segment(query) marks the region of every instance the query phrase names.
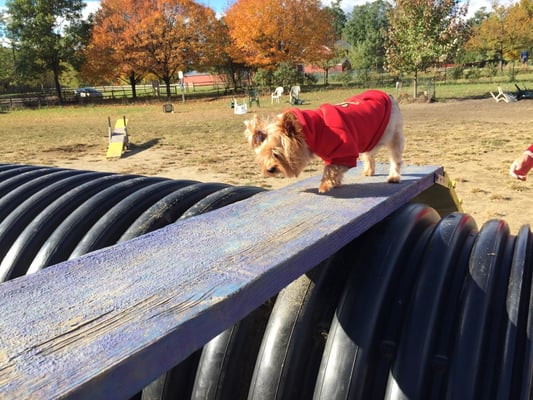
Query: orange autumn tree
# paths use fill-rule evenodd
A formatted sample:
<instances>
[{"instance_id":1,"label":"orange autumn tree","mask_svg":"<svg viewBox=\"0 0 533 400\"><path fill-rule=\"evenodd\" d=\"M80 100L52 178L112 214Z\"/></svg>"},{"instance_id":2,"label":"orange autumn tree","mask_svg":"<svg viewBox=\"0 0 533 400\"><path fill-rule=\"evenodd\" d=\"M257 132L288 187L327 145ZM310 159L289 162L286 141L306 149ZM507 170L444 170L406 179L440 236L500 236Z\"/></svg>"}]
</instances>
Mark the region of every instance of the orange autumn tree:
<instances>
[{"instance_id":1,"label":"orange autumn tree","mask_svg":"<svg viewBox=\"0 0 533 400\"><path fill-rule=\"evenodd\" d=\"M143 76L145 69L137 58L139 56L131 35L130 30L134 23L137 9L144 2L135 0L102 0L101 5L95 16L91 39L85 51L85 57L86 61L81 70L82 77L93 82L101 83L119 79L127 81L131 85L133 97L136 97L135 86Z\"/></svg>"},{"instance_id":2,"label":"orange autumn tree","mask_svg":"<svg viewBox=\"0 0 533 400\"><path fill-rule=\"evenodd\" d=\"M167 92L170 96L170 85L172 81L177 79L178 72L210 66L213 55L218 52L218 34L220 30L220 23L216 18L213 10L189 0L153 0L146 3L139 13L139 22L135 32L131 32L133 41L143 61L146 70L165 82Z\"/></svg>"},{"instance_id":3,"label":"orange autumn tree","mask_svg":"<svg viewBox=\"0 0 533 400\"><path fill-rule=\"evenodd\" d=\"M507 7L494 3L493 8L487 18L483 20L480 24L474 27L470 38L466 45L467 49L476 50L482 52L488 58L497 58L500 62L500 69L503 69L503 62L505 59L510 60L519 60L520 50L529 50L533 45L533 0L520 0L520 2Z\"/></svg>"},{"instance_id":4,"label":"orange autumn tree","mask_svg":"<svg viewBox=\"0 0 533 400\"><path fill-rule=\"evenodd\" d=\"M519 61L521 50L530 50L533 46L533 0L520 0L520 2L510 5L508 10L506 22L510 45L508 51L510 59Z\"/></svg>"},{"instance_id":5,"label":"orange autumn tree","mask_svg":"<svg viewBox=\"0 0 533 400\"><path fill-rule=\"evenodd\" d=\"M170 85L178 76L178 72L196 68L209 66L213 57L219 50L218 37L220 30L220 25L211 9L198 4L191 0L102 0L102 11L97 16L91 43L88 48L88 61L93 75L99 71L103 74L125 74L131 77L149 73L154 75L165 83L168 96L170 94Z\"/></svg>"},{"instance_id":6,"label":"orange autumn tree","mask_svg":"<svg viewBox=\"0 0 533 400\"><path fill-rule=\"evenodd\" d=\"M317 60L318 51L324 46L333 47L334 34L331 34L333 27L330 15L321 6L319 0L237 0L227 12L225 19L232 41L231 53L233 58L256 68L272 68L276 65L285 62L295 63L313 59Z\"/></svg>"}]
</instances>

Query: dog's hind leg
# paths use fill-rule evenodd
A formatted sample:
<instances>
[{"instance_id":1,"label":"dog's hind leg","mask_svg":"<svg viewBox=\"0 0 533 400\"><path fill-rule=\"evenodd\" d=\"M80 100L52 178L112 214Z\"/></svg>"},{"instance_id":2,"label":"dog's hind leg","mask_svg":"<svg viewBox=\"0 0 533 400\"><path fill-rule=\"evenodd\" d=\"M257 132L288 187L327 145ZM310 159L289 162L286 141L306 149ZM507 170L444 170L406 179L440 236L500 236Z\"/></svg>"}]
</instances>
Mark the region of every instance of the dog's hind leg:
<instances>
[{"instance_id":1,"label":"dog's hind leg","mask_svg":"<svg viewBox=\"0 0 533 400\"><path fill-rule=\"evenodd\" d=\"M391 134L388 138L385 145L389 149L390 155L389 157L390 161L390 167L387 182L392 183L400 183L401 175L400 171L402 163L402 159L405 143L403 131L403 119L397 103L393 101L393 106L389 123L387 129L391 129Z\"/></svg>"},{"instance_id":2,"label":"dog's hind leg","mask_svg":"<svg viewBox=\"0 0 533 400\"><path fill-rule=\"evenodd\" d=\"M390 165L389 174L386 182L393 183L400 183L401 175L400 171L402 163L403 143L403 136L398 136L394 137L397 138L398 144L389 148L390 152Z\"/></svg>"},{"instance_id":3,"label":"dog's hind leg","mask_svg":"<svg viewBox=\"0 0 533 400\"><path fill-rule=\"evenodd\" d=\"M401 175L400 171L402 163L402 157L404 149L404 138L403 131L401 125L395 130L390 142L387 144L390 154L390 167L387 182L392 183L400 183Z\"/></svg>"}]
</instances>

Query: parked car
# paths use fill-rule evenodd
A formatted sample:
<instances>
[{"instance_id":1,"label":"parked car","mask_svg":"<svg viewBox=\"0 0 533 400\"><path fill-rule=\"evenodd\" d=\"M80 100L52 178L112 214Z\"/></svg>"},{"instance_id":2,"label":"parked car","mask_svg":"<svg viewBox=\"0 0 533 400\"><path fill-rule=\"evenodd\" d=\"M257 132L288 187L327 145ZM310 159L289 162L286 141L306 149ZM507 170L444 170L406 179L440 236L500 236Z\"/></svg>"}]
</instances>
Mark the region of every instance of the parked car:
<instances>
[{"instance_id":1,"label":"parked car","mask_svg":"<svg viewBox=\"0 0 533 400\"><path fill-rule=\"evenodd\" d=\"M85 88L80 88L76 90L75 95L77 97L86 97L103 98L103 93L94 88L88 87L83 87Z\"/></svg>"}]
</instances>

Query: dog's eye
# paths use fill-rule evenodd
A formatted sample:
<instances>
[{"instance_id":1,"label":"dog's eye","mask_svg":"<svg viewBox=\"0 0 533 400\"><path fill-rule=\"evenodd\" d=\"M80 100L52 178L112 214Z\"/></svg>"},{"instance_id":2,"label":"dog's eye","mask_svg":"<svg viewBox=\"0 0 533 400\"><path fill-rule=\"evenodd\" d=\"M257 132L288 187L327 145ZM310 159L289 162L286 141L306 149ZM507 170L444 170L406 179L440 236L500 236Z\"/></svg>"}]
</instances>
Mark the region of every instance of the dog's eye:
<instances>
[{"instance_id":1,"label":"dog's eye","mask_svg":"<svg viewBox=\"0 0 533 400\"><path fill-rule=\"evenodd\" d=\"M279 160L281 157L281 153L280 155L279 151L275 150L273 150L272 154L274 157L275 158Z\"/></svg>"},{"instance_id":2,"label":"dog's eye","mask_svg":"<svg viewBox=\"0 0 533 400\"><path fill-rule=\"evenodd\" d=\"M253 140L255 145L260 145L266 138L266 134L262 131L258 130L254 133L253 138Z\"/></svg>"}]
</instances>

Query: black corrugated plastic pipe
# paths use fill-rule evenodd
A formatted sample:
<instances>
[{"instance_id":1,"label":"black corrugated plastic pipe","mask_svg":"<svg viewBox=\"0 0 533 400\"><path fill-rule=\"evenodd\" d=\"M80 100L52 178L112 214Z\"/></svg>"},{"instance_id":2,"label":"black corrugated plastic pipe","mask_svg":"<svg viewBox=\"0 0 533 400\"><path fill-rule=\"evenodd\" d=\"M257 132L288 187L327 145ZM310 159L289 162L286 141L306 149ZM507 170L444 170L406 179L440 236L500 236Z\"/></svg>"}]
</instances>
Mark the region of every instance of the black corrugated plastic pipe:
<instances>
[{"instance_id":1,"label":"black corrugated plastic pipe","mask_svg":"<svg viewBox=\"0 0 533 400\"><path fill-rule=\"evenodd\" d=\"M510 235L508 225L502 220L487 221L480 229L469 215L456 212L442 218L428 205L407 204L321 264L291 284L253 313L214 339L135 396L144 399L192 398L197 399L378 399L415 399L476 398L527 399L532 391L533 361L532 333L533 329L533 239L529 226L524 225L516 236ZM121 175L30 166L0 165L0 275L5 279L36 271L76 255L135 237L180 219L206 212L253 195L262 189L127 175Z\"/></svg>"},{"instance_id":2,"label":"black corrugated plastic pipe","mask_svg":"<svg viewBox=\"0 0 533 400\"><path fill-rule=\"evenodd\" d=\"M264 189L247 187L232 187L222 184L202 184L196 181L125 175L88 171L69 170L61 168L0 164L0 281L35 272L48 266L118 242L163 226L184 217L203 213L248 197Z\"/></svg>"}]
</instances>

